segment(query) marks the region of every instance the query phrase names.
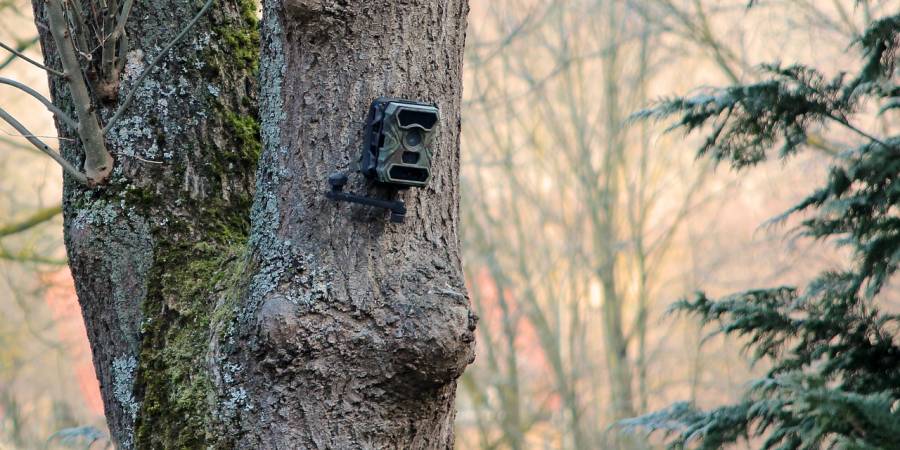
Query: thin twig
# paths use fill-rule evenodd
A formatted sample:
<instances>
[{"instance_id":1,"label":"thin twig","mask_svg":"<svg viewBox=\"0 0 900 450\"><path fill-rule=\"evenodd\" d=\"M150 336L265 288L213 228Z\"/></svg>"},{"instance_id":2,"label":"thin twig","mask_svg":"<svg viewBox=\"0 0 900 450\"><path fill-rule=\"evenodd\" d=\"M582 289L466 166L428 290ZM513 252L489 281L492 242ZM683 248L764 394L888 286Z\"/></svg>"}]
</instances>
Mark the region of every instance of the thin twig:
<instances>
[{"instance_id":1,"label":"thin twig","mask_svg":"<svg viewBox=\"0 0 900 450\"><path fill-rule=\"evenodd\" d=\"M67 138L54 135L23 135L19 133L14 133L6 131L7 130L0 129L0 132L8 136L21 138L34 137L45 139L51 139L63 141L76 141L72 138Z\"/></svg>"},{"instance_id":2,"label":"thin twig","mask_svg":"<svg viewBox=\"0 0 900 450\"><path fill-rule=\"evenodd\" d=\"M860 129L850 123L846 118L837 116L830 113L826 113L827 117L828 117L863 137L864 137L888 149L895 148L890 145L876 137Z\"/></svg>"},{"instance_id":3,"label":"thin twig","mask_svg":"<svg viewBox=\"0 0 900 450\"><path fill-rule=\"evenodd\" d=\"M117 59L116 68L117 73L121 74L124 69L127 57L127 52L130 45L130 41L128 35L123 33L120 40Z\"/></svg>"},{"instance_id":4,"label":"thin twig","mask_svg":"<svg viewBox=\"0 0 900 450\"><path fill-rule=\"evenodd\" d=\"M64 170L79 182L83 184L88 184L88 179L86 175L78 170L58 153L32 134L28 129L19 122L11 115L0 107L0 118L6 122L24 136L31 143L41 151L49 156L62 166Z\"/></svg>"},{"instance_id":5,"label":"thin twig","mask_svg":"<svg viewBox=\"0 0 900 450\"><path fill-rule=\"evenodd\" d=\"M133 101L136 93L143 82L146 78L158 65L161 60L175 44L179 42L200 19L206 12L215 0L208 0L198 13L174 39L160 52L143 72L132 86L131 90L122 104L103 129L103 135L107 134L121 117Z\"/></svg>"},{"instance_id":6,"label":"thin twig","mask_svg":"<svg viewBox=\"0 0 900 450\"><path fill-rule=\"evenodd\" d=\"M124 67L125 56L129 42L125 33L125 26L130 15L134 0L125 0L121 9L115 19L114 29L107 38L109 42L106 43L104 49L103 64L106 69L106 76L118 79L118 75ZM109 14L117 14L114 10Z\"/></svg>"},{"instance_id":7,"label":"thin twig","mask_svg":"<svg viewBox=\"0 0 900 450\"><path fill-rule=\"evenodd\" d=\"M31 145L26 144L16 139L12 139L4 136L0 136L0 143L0 147L7 146L11 149L28 151L37 153L38 151ZM19 137L18 135L15 137ZM5 130L0 130L1 131Z\"/></svg>"},{"instance_id":8,"label":"thin twig","mask_svg":"<svg viewBox=\"0 0 900 450\"><path fill-rule=\"evenodd\" d=\"M117 155L122 156L133 158L143 162L152 164L156 164L160 165L165 163L161 161L148 160L136 155L131 155L118 153Z\"/></svg>"},{"instance_id":9,"label":"thin twig","mask_svg":"<svg viewBox=\"0 0 900 450\"><path fill-rule=\"evenodd\" d=\"M88 24L83 15L82 12L84 8L81 0L72 0L70 8L67 8L67 12L70 12L72 16L72 22L74 26L73 34L76 50L80 52L89 52L88 38L91 36L84 29Z\"/></svg>"},{"instance_id":10,"label":"thin twig","mask_svg":"<svg viewBox=\"0 0 900 450\"><path fill-rule=\"evenodd\" d=\"M62 77L67 76L63 73L48 67L30 58L14 48L0 42L0 47L10 52L29 63L46 71L50 73Z\"/></svg>"},{"instance_id":11,"label":"thin twig","mask_svg":"<svg viewBox=\"0 0 900 450\"><path fill-rule=\"evenodd\" d=\"M33 89L26 85L11 79L0 77L0 84L10 85L19 89L30 95L45 105L50 111L74 130L77 130L79 124L57 107L48 99Z\"/></svg>"},{"instance_id":12,"label":"thin twig","mask_svg":"<svg viewBox=\"0 0 900 450\"><path fill-rule=\"evenodd\" d=\"M37 36L26 42L20 43L17 47L18 52L23 52L34 45L40 40ZM17 58L17 54L12 54L5 60L0 64L0 71L8 66Z\"/></svg>"}]
</instances>

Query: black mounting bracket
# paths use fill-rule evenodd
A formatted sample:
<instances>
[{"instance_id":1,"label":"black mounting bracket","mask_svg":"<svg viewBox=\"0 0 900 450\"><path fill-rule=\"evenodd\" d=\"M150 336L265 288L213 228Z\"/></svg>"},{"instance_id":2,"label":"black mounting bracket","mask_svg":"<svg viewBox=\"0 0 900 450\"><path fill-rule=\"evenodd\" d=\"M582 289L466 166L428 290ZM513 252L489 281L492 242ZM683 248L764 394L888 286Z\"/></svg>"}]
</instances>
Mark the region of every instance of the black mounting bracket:
<instances>
[{"instance_id":1,"label":"black mounting bracket","mask_svg":"<svg viewBox=\"0 0 900 450\"><path fill-rule=\"evenodd\" d=\"M391 211L390 221L394 223L403 223L407 211L403 201L397 200L395 201L371 198L342 191L348 180L348 176L343 173L335 173L328 176L328 181L331 187L330 191L326 192L326 197L331 200L360 204L373 207L387 209Z\"/></svg>"}]
</instances>

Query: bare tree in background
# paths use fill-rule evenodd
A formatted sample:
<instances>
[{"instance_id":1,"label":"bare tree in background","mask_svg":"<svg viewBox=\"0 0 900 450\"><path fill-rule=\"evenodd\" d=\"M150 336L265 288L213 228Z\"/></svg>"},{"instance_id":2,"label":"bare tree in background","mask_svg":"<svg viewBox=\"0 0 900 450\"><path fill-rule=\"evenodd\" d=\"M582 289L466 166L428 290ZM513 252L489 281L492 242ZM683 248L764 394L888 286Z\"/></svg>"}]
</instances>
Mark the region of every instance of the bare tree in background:
<instances>
[{"instance_id":1,"label":"bare tree in background","mask_svg":"<svg viewBox=\"0 0 900 450\"><path fill-rule=\"evenodd\" d=\"M463 282L458 239L458 152L461 69L467 10L466 1L404 3L383 1L344 5L310 1L265 2L261 34L253 1L160 2L34 0L34 12L45 59L32 62L49 74L52 102L12 81L6 83L33 96L54 114L62 142L57 152L4 110L1 118L64 168L66 180L63 206L67 250L92 347L112 436L121 448L216 446L250 448L374 447L452 448L456 380L473 358L474 321ZM441 131L430 187L401 194L412 212L403 225L389 225L383 216L330 202L322 195L330 172L347 169L361 148L360 132L370 100L383 95L436 102L441 109ZM367 189L362 180L352 180L355 190ZM5 47L25 58L15 46Z\"/></svg>"},{"instance_id":2,"label":"bare tree in background","mask_svg":"<svg viewBox=\"0 0 900 450\"><path fill-rule=\"evenodd\" d=\"M488 322L480 328L486 369L468 374L465 386L475 402L488 406L480 385L492 379L498 394L501 435L482 430L482 447L530 448L526 436L549 420L564 436L554 446L564 448L637 448L644 444L631 438L607 435L606 426L615 419L628 417L646 407L649 391L646 368L654 348L647 336L653 299L662 282L668 253L688 208L696 204L706 175L701 171L682 180L675 176L684 159L651 148L647 129L628 129L627 115L649 99L647 86L661 55L654 52L656 38L621 1L512 2L491 7L491 17L507 35L482 37L474 29L469 64L472 102L468 105L469 122L491 124L487 127L469 126L468 152L473 175L463 181L474 195L465 198L469 271L476 307L490 321L489 310L499 304L501 325L493 330ZM546 393L535 387L517 341L525 330L532 330L552 380ZM517 23L507 24L509 10L526 11ZM545 406L558 396L561 410ZM487 284L496 299L482 298ZM491 117L509 118L509 123L499 123Z\"/></svg>"},{"instance_id":3,"label":"bare tree in background","mask_svg":"<svg viewBox=\"0 0 900 450\"><path fill-rule=\"evenodd\" d=\"M54 432L89 425L103 427L83 395L80 375L90 357L76 338L75 311L53 294L59 290L58 279L64 278L66 261L62 256L61 209L58 196L60 176L53 163L4 123L0 123L0 238L0 378L0 448L56 448L57 439L47 442ZM0 1L0 42L8 43L17 51L33 56L39 53L36 30L26 25L30 22L29 1ZM11 86L0 83L2 107L18 114L24 112L23 121L30 124L46 122L43 115L29 113L33 98ZM32 82L43 74L13 54L0 49L0 78ZM90 426L89 430L101 439L104 433ZM34 131L49 134L43 125ZM46 91L35 84L35 89Z\"/></svg>"},{"instance_id":4,"label":"bare tree in background","mask_svg":"<svg viewBox=\"0 0 900 450\"><path fill-rule=\"evenodd\" d=\"M765 59L763 52L779 52L779 42L763 48L751 40L760 20L784 31L779 40L809 42L808 29L849 37L880 8L892 8L893 2L788 2L792 15L766 18L766 5L760 5L745 27L747 1L719 2L695 0L571 1L513 1L487 3L470 36L467 69L466 134L464 138L464 239L469 282L475 307L483 319L479 332L480 360L462 379L470 410L459 425L476 432L467 443L485 448L642 448L648 443L606 434L613 421L646 410L681 389L702 402L704 395L727 396L744 379L746 370L730 342L720 342L721 352L699 350L700 332L694 324L659 322L667 303L718 276L723 284L777 278L797 257L770 262L754 268L728 266L733 254L795 245L772 237L741 244L715 228L732 185L731 179L712 172L708 161L693 165L691 146L677 144L647 124L629 124L628 115L670 91L659 87L694 75L705 84L754 79L754 64ZM825 154L833 154L838 136L810 133L811 143ZM797 169L816 170L815 163Z\"/></svg>"}]
</instances>

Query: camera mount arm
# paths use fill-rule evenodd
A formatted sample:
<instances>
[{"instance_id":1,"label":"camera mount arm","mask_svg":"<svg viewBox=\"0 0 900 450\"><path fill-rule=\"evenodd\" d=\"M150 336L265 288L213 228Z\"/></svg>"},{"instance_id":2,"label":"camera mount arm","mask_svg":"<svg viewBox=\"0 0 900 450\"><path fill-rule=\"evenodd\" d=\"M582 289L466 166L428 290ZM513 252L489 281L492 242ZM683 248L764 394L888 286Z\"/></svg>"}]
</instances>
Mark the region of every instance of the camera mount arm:
<instances>
[{"instance_id":1,"label":"camera mount arm","mask_svg":"<svg viewBox=\"0 0 900 450\"><path fill-rule=\"evenodd\" d=\"M395 201L371 198L342 191L348 180L348 175L341 173L334 173L329 176L328 181L332 189L325 194L328 199L335 201L340 201L359 204L379 208L387 209L391 211L390 221L394 223L403 223L407 211L403 201L397 200Z\"/></svg>"}]
</instances>

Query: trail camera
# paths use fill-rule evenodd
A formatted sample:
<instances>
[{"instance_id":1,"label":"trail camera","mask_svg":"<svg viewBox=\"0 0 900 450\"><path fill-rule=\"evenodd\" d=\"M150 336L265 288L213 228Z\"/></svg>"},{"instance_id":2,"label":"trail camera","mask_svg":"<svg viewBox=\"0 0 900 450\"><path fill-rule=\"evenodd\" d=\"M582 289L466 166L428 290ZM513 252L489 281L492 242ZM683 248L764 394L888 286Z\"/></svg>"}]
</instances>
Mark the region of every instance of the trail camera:
<instances>
[{"instance_id":1,"label":"trail camera","mask_svg":"<svg viewBox=\"0 0 900 450\"><path fill-rule=\"evenodd\" d=\"M359 169L364 175L381 183L405 187L411 186L420 187L425 186L430 177L430 170L434 143L439 121L439 111L434 105L406 100L379 98L374 101L370 108L365 130L363 151L361 156Z\"/></svg>"},{"instance_id":2,"label":"trail camera","mask_svg":"<svg viewBox=\"0 0 900 450\"><path fill-rule=\"evenodd\" d=\"M365 126L363 147L359 162L359 172L379 184L400 189L425 186L430 178L431 164L439 121L439 112L436 105L400 99L378 98L371 104ZM403 222L406 212L405 205L402 201L367 197L342 191L348 181L348 175L334 172L328 179L331 189L325 196L332 200L361 204L390 210L392 222Z\"/></svg>"}]
</instances>

